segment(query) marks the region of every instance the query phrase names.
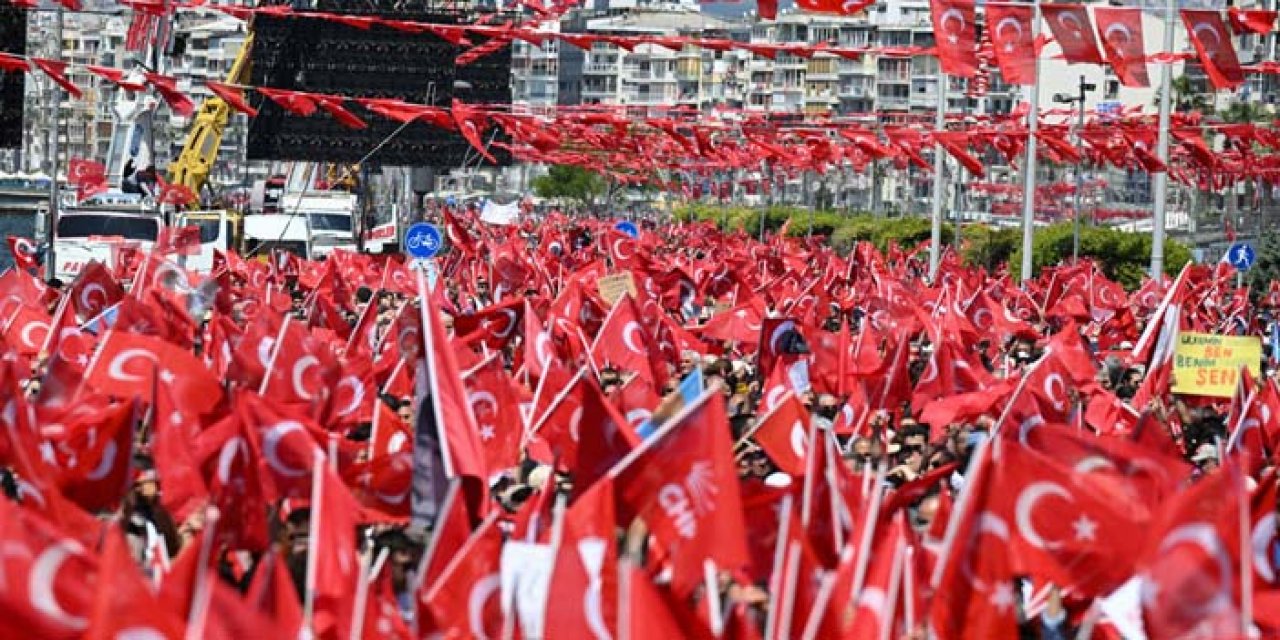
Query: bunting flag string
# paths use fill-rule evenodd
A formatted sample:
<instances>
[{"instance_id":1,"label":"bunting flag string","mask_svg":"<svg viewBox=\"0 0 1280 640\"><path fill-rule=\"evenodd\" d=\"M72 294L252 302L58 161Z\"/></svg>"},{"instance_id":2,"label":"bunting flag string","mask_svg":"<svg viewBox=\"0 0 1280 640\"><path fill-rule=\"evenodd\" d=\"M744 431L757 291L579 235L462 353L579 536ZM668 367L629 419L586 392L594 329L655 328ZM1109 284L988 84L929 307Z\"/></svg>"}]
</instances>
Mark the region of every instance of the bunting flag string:
<instances>
[{"instance_id":1,"label":"bunting flag string","mask_svg":"<svg viewBox=\"0 0 1280 640\"><path fill-rule=\"evenodd\" d=\"M937 141L974 175L982 175L983 154L996 153L1008 159L1019 155L1028 135L1019 112L1008 116L949 120L947 131L934 132L922 127L871 126L857 117L807 118L794 122L778 121L765 114L725 109L702 115L690 109L671 108L665 117L637 117L618 106L565 107L548 116L517 112L508 105L455 103L448 109L397 100L351 97L210 81L205 85L233 109L253 118L266 100L298 117L330 117L346 127L364 128L368 117L379 117L459 131L481 156L492 161L491 148L504 148L521 161L615 167L607 176L622 183L668 184L662 176L689 170L702 176L735 171L759 172L761 157L780 177L794 176L806 170L821 174L845 165L862 172L871 162L887 161L899 168L933 169L925 150ZM1037 134L1039 156L1058 164L1088 163L1149 172L1169 171L1173 180L1214 190L1251 178L1280 183L1280 133L1275 122L1270 126L1205 122L1199 113L1174 115L1174 144L1168 164L1154 155L1153 117L1139 108L1113 117L1092 117L1078 133L1080 142L1072 144L1066 120L1071 110L1043 110L1043 128ZM195 102L178 89L175 77L85 64L87 72L127 90L154 89L176 114L190 115ZM1215 72L1227 83L1244 69L1214 47L1209 31L1225 33L1226 22L1212 23L1202 12L1188 13L1188 29L1201 31L1200 55L1215 61ZM6 54L0 57L0 70L23 73L33 66L75 97L82 92L67 77L68 63ZM995 34L994 47L1023 47L1028 43L1010 34ZM1129 63L1113 42L1107 57ZM1122 25L1126 19L1102 16L1099 24ZM496 126L506 137L485 137Z\"/></svg>"}]
</instances>

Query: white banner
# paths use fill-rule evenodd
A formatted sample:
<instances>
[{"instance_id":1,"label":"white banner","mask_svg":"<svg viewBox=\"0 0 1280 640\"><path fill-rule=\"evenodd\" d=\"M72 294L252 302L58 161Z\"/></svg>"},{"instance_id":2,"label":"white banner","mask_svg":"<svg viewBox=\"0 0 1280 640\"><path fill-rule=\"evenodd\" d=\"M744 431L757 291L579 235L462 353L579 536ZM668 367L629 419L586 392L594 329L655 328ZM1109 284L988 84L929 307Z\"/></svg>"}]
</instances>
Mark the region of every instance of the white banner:
<instances>
[{"instance_id":1,"label":"white banner","mask_svg":"<svg viewBox=\"0 0 1280 640\"><path fill-rule=\"evenodd\" d=\"M513 225L517 223L520 214L520 210L517 202L513 202L505 205L501 205L490 200L485 202L480 215L481 220L487 223L497 225Z\"/></svg>"}]
</instances>

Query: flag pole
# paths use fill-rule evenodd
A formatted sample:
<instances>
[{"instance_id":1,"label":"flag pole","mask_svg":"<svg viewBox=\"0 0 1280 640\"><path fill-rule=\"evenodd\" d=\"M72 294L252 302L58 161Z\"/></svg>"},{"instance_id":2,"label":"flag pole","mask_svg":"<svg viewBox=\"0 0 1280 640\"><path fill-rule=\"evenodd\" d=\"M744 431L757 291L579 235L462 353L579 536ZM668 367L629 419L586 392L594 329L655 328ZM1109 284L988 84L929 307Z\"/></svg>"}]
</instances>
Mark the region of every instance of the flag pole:
<instances>
[{"instance_id":1,"label":"flag pole","mask_svg":"<svg viewBox=\"0 0 1280 640\"><path fill-rule=\"evenodd\" d=\"M1028 134L1025 152L1023 201L1021 281L1026 282L1033 277L1033 241L1035 218L1035 205L1037 157L1037 141L1040 83L1040 61L1037 55L1034 61L1034 79L1029 98L1029 109L1027 117ZM1041 14L1040 1L1033 2L1032 39L1037 40L1040 34L1040 22Z\"/></svg>"},{"instance_id":2,"label":"flag pole","mask_svg":"<svg viewBox=\"0 0 1280 640\"><path fill-rule=\"evenodd\" d=\"M929 275L931 281L936 279L941 257L943 202L946 185L945 171L946 163L946 154L941 144L935 140L934 147L934 178L931 207L931 233ZM949 81L946 73L940 71L938 76L937 99L935 118L935 133L941 132L945 129L946 97L946 89Z\"/></svg>"},{"instance_id":3,"label":"flag pole","mask_svg":"<svg viewBox=\"0 0 1280 640\"><path fill-rule=\"evenodd\" d=\"M1171 84L1172 74L1171 65L1161 64L1161 73L1158 136L1157 143L1157 158L1166 165L1166 170L1156 173L1152 177L1153 203L1153 219L1151 261L1151 278L1159 278L1164 268L1164 251L1166 203L1168 190L1169 136L1171 113ZM1166 0L1166 8L1163 24L1163 51L1172 52L1174 48L1174 16L1176 9L1175 0Z\"/></svg>"}]
</instances>

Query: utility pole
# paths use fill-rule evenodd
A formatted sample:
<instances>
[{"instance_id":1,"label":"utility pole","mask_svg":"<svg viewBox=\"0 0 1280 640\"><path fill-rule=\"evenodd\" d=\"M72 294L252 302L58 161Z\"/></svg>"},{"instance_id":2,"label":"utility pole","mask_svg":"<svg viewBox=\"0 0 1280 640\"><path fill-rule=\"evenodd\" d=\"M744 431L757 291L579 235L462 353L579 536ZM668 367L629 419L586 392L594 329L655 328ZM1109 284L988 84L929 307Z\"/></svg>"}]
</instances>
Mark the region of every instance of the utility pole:
<instances>
[{"instance_id":1,"label":"utility pole","mask_svg":"<svg viewBox=\"0 0 1280 640\"><path fill-rule=\"evenodd\" d=\"M1155 280L1162 276L1164 268L1164 251L1166 204L1168 189L1167 172L1163 171L1153 175L1153 222L1150 275ZM1161 73L1158 137L1157 146L1157 157L1167 165L1169 158L1169 133L1171 114L1171 84L1172 78L1171 65L1160 65ZM1176 5L1174 0L1167 0L1163 24L1164 29L1163 48L1164 52L1172 52L1174 45L1174 17Z\"/></svg>"},{"instance_id":2,"label":"utility pole","mask_svg":"<svg viewBox=\"0 0 1280 640\"><path fill-rule=\"evenodd\" d=\"M50 117L49 140L49 161L50 187L48 207L48 229L46 233L48 244L45 260L46 279L50 282L56 279L57 264L55 247L59 216L60 192L58 180L59 164L59 137L62 91L58 84L47 78L50 95L49 101ZM54 37L54 47L51 56L53 60L62 60L64 7L60 4L55 8Z\"/></svg>"},{"instance_id":3,"label":"utility pole","mask_svg":"<svg viewBox=\"0 0 1280 640\"><path fill-rule=\"evenodd\" d=\"M1037 157L1037 139L1040 81L1040 64L1038 56L1034 66L1035 80L1031 89L1029 109L1027 117L1028 135L1024 165L1024 182L1023 199L1021 280L1025 282L1033 278L1033 242L1035 205ZM1040 4L1038 0L1034 4L1032 39L1038 38L1040 34L1040 21L1041 15Z\"/></svg>"},{"instance_id":4,"label":"utility pole","mask_svg":"<svg viewBox=\"0 0 1280 640\"><path fill-rule=\"evenodd\" d=\"M943 203L946 187L945 169L946 165L946 153L941 144L934 142L934 178L931 207L931 234L929 272L930 281L936 278L940 263L942 238ZM948 82L948 75L940 71L938 75L937 100L935 119L935 132L941 132L945 129L946 97L946 90Z\"/></svg>"},{"instance_id":5,"label":"utility pole","mask_svg":"<svg viewBox=\"0 0 1280 640\"><path fill-rule=\"evenodd\" d=\"M1085 75L1080 75L1078 92L1076 96L1060 93L1054 95L1054 102L1062 104L1077 103L1077 125L1073 140L1077 147L1080 145L1082 131L1084 125L1086 93L1097 89L1094 84L1086 82ZM1083 186L1083 176L1084 162L1083 157L1076 167L1075 188L1073 199L1073 261L1079 261L1081 225L1081 205Z\"/></svg>"}]
</instances>

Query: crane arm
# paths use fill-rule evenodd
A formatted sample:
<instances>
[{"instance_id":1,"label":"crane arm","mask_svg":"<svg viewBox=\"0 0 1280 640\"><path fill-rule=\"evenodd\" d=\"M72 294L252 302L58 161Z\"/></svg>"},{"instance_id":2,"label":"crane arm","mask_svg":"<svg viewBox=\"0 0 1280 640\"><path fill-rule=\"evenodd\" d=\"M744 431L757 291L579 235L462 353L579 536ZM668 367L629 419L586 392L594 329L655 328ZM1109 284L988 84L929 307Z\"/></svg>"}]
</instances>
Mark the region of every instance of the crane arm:
<instances>
[{"instance_id":1,"label":"crane arm","mask_svg":"<svg viewBox=\"0 0 1280 640\"><path fill-rule=\"evenodd\" d=\"M195 116L181 152L168 168L169 183L184 185L198 195L206 183L221 146L224 133L232 112L231 107L220 97L214 96L203 101ZM250 58L254 37L252 30L250 30L232 65L226 80L227 84L243 84L248 80L251 65Z\"/></svg>"}]
</instances>

